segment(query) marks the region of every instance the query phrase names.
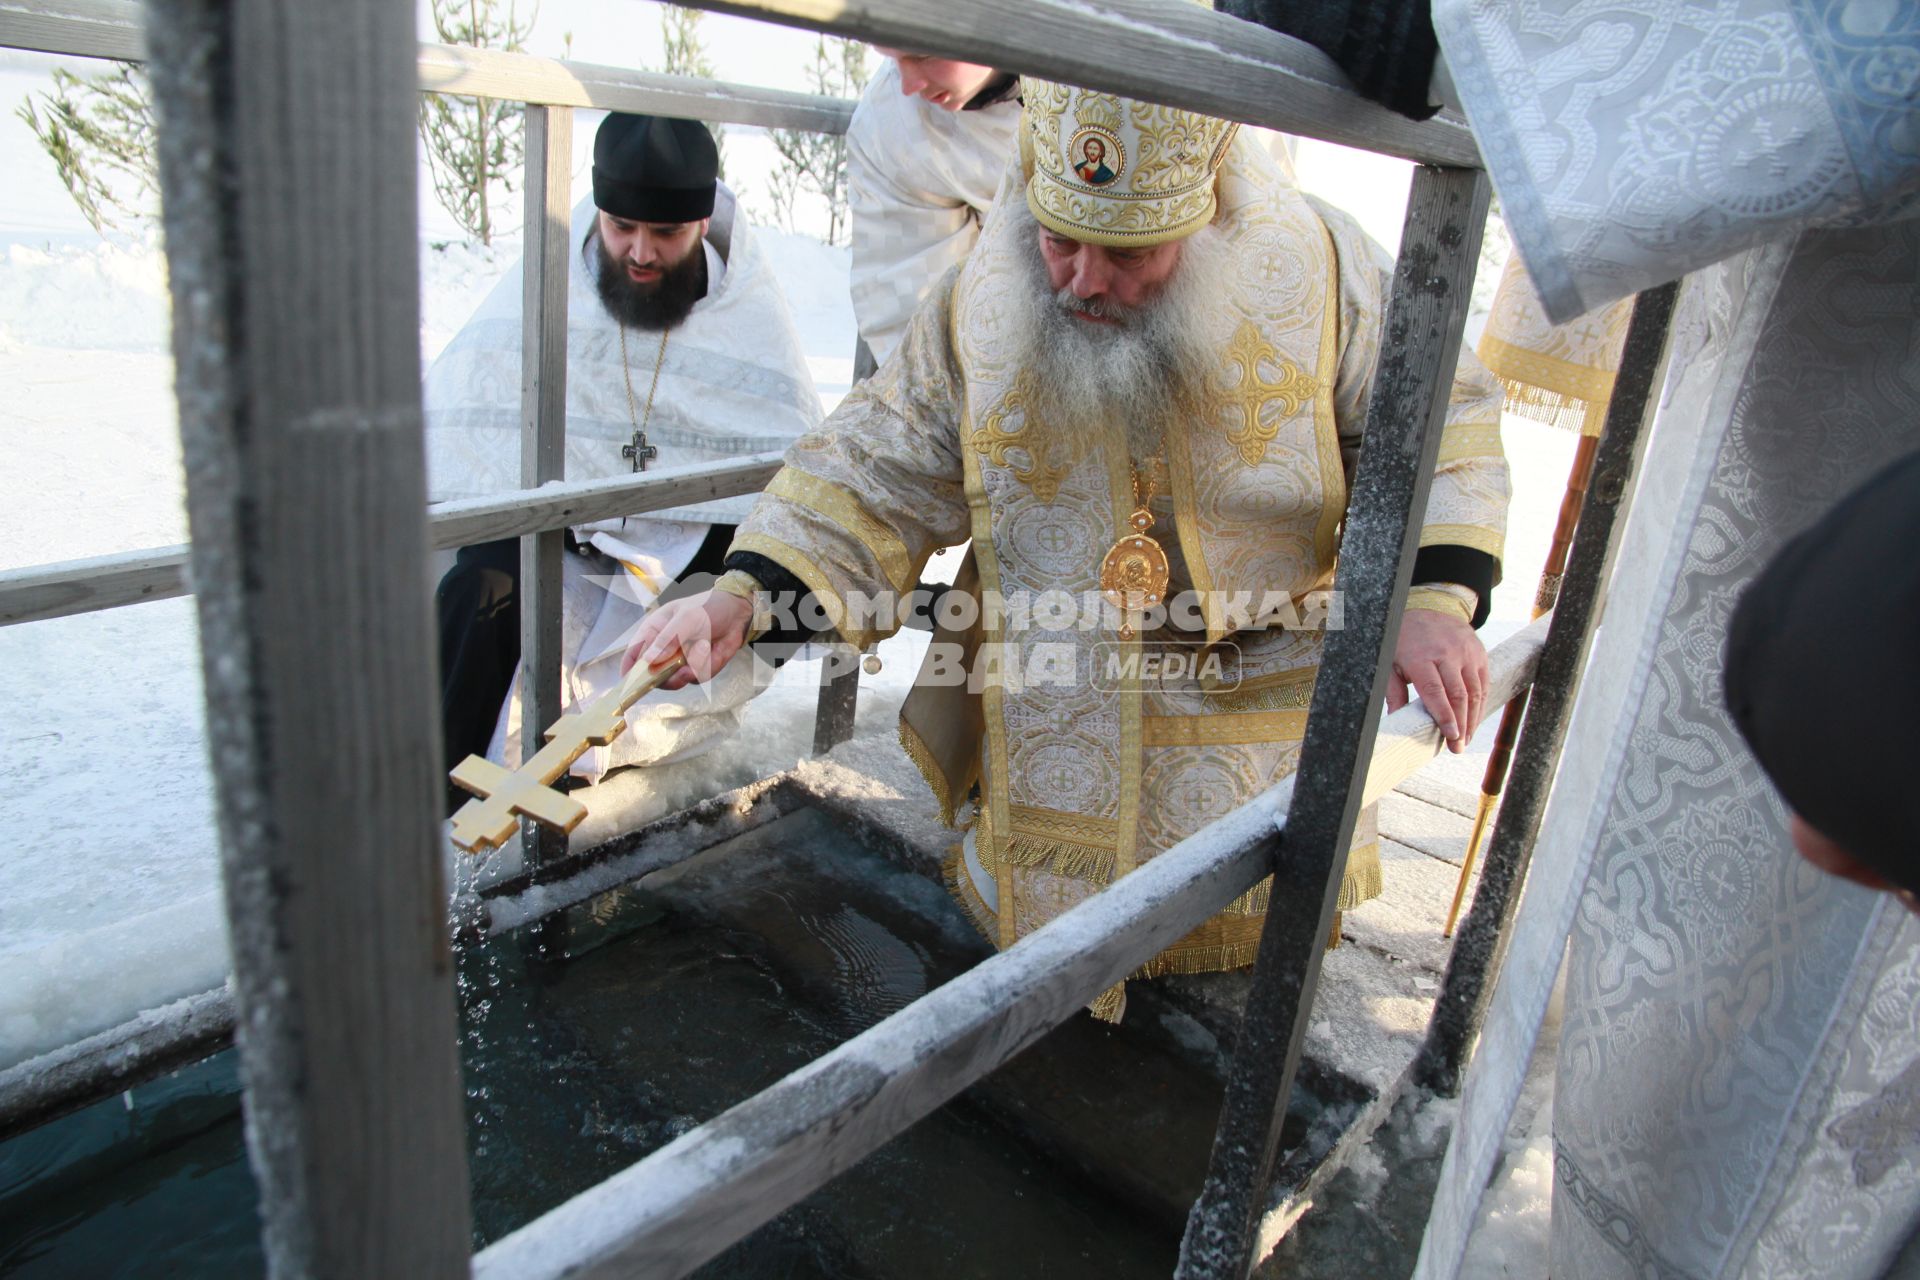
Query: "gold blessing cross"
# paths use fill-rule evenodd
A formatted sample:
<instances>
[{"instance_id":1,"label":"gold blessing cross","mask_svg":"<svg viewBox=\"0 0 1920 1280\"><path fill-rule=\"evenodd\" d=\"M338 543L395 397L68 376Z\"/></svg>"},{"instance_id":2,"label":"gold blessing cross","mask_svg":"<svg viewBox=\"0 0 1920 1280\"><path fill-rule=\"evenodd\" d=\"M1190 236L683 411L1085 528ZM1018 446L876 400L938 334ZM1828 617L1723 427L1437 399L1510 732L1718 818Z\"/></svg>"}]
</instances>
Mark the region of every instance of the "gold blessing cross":
<instances>
[{"instance_id":1,"label":"gold blessing cross","mask_svg":"<svg viewBox=\"0 0 1920 1280\"><path fill-rule=\"evenodd\" d=\"M625 711L685 666L684 654L677 653L658 668L637 663L618 686L590 703L583 711L565 714L544 732L545 745L513 772L476 755L470 755L449 772L451 780L478 798L466 802L451 820L453 843L473 854L503 846L517 831L521 815L568 833L587 816L585 806L551 786L591 747L609 745L626 730Z\"/></svg>"}]
</instances>

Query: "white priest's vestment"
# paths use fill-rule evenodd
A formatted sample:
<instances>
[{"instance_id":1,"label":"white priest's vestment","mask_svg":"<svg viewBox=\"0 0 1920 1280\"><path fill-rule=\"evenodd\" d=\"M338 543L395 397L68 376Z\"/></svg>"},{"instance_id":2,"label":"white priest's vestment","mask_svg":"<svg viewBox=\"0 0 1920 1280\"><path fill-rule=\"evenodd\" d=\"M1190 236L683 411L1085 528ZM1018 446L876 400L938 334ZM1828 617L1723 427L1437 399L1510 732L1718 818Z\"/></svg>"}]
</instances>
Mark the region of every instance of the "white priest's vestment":
<instances>
[{"instance_id":1,"label":"white priest's vestment","mask_svg":"<svg viewBox=\"0 0 1920 1280\"><path fill-rule=\"evenodd\" d=\"M597 295L593 257L580 247L597 214L589 195L573 211L569 251L565 480L584 480L628 474L633 464L621 454L644 415L646 439L659 450L649 470L691 465L780 450L821 421L819 401L783 295L751 229L722 185L706 242L709 292L667 336L631 329L623 336ZM563 557L562 703L571 708L617 684L619 659L646 609L695 554L712 522L737 523L751 506L750 495L604 521L575 532L603 555ZM427 372L425 390L430 492L435 502L520 488L522 279L517 266L506 274ZM732 728L753 691L748 663L710 685L648 697L628 712L629 731L609 747L591 749L572 770L589 779L622 765L659 763L692 754ZM516 679L489 754L512 767L520 758L520 696Z\"/></svg>"},{"instance_id":2,"label":"white priest's vestment","mask_svg":"<svg viewBox=\"0 0 1920 1280\"><path fill-rule=\"evenodd\" d=\"M1009 161L1016 155L1020 102L1011 99L974 110L948 112L918 97L902 94L897 65L889 59L865 89L847 133L847 180L852 229L851 294L859 331L877 362L884 362L899 344L916 309L940 278L971 251Z\"/></svg>"},{"instance_id":3,"label":"white priest's vestment","mask_svg":"<svg viewBox=\"0 0 1920 1280\"><path fill-rule=\"evenodd\" d=\"M1519 0L1441 0L1434 12L1444 51L1522 254L1556 320L1685 273L1666 382L1508 954L1466 1088L1416 1275L1454 1277L1563 954L1568 972L1553 1113L1555 1175L1550 1270L1556 1280L1911 1277L1920 1267L1920 923L1896 901L1818 872L1792 850L1780 800L1730 724L1720 688L1726 623L1746 583L1778 547L1887 461L1920 445L1920 225L1908 215L1920 186L1920 9L1852 0Z\"/></svg>"}]
</instances>

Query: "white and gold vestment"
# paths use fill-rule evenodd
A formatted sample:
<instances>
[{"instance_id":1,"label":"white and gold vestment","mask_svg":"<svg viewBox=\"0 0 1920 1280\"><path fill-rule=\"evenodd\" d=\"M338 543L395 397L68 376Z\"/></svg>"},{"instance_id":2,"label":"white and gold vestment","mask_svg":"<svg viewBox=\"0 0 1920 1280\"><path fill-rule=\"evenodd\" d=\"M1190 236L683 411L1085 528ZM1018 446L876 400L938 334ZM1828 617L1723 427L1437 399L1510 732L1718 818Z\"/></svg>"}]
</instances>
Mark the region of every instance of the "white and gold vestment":
<instances>
[{"instance_id":1,"label":"white and gold vestment","mask_svg":"<svg viewBox=\"0 0 1920 1280\"><path fill-rule=\"evenodd\" d=\"M1075 438L1034 414L1032 375L1013 318L1031 269L1019 237L1035 233L1014 185L1028 179L1016 164L969 260L946 276L917 314L895 356L815 431L798 442L733 544L782 564L825 603L911 589L934 549L973 540L959 585L1034 606L984 617L964 639L998 675L976 691L932 679L931 660L902 714L902 739L952 820L978 783L976 816L950 872L954 891L982 928L1003 948L1295 769L1322 643L1321 631L1272 625L1330 583L1378 345L1391 264L1344 215L1310 204L1251 139L1218 138L1225 160L1193 146L1159 145L1185 114L1130 102L1128 173L1141 183L1192 184L1179 167L1219 163L1213 224L1234 259L1215 317L1218 370L1208 401L1162 426L1170 493L1155 530L1174 564L1171 590L1196 589L1203 607L1184 637L1163 628L1131 639L1053 606L1099 598L1101 561L1135 505L1125 426L1111 421L1104 439ZM1499 387L1469 357L1456 384L1421 543L1461 545L1499 556L1508 490L1498 431ZM1211 971L1251 962L1268 898L1264 884L1154 959L1144 973ZM1198 654L1239 646L1239 683L1210 693L1199 680L1102 680L1093 675L1106 654L1172 638ZM1380 866L1370 816L1348 863L1343 908L1380 892ZM848 619L840 631L860 647L892 628L891 620ZM1280 593L1281 607L1239 620L1229 604L1236 594L1256 603Z\"/></svg>"}]
</instances>

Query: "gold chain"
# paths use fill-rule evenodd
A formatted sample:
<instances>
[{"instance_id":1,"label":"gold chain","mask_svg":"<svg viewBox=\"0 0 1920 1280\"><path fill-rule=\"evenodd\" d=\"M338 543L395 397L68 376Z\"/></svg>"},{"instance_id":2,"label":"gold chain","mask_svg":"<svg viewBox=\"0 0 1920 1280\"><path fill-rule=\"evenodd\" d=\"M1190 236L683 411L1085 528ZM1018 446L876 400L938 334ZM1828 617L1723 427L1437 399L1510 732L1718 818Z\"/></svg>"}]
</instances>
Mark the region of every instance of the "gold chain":
<instances>
[{"instance_id":1,"label":"gold chain","mask_svg":"<svg viewBox=\"0 0 1920 1280\"><path fill-rule=\"evenodd\" d=\"M1145 497L1141 492L1141 474L1138 468L1130 467L1134 500L1136 510L1149 509L1154 497L1162 466L1161 458L1157 455L1146 462L1147 476Z\"/></svg>"},{"instance_id":2,"label":"gold chain","mask_svg":"<svg viewBox=\"0 0 1920 1280\"><path fill-rule=\"evenodd\" d=\"M623 323L619 328L624 380L630 419L637 432L643 434L650 417L664 361L664 352L671 330L663 330L656 359L656 363L645 406L644 416L636 415L626 337L626 327Z\"/></svg>"}]
</instances>

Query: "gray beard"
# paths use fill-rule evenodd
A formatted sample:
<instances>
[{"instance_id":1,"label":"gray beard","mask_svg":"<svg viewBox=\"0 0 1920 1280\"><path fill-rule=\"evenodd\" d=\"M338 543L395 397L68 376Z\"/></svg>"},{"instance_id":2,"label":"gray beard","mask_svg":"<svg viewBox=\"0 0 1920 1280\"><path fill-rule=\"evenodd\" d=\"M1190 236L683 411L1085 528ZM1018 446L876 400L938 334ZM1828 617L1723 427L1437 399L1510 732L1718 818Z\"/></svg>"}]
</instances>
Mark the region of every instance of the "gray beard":
<instances>
[{"instance_id":1,"label":"gray beard","mask_svg":"<svg viewBox=\"0 0 1920 1280\"><path fill-rule=\"evenodd\" d=\"M1029 411L1058 429L1099 441L1116 420L1124 427L1130 453L1137 465L1162 454L1166 424L1178 414L1194 415L1208 397L1218 359L1217 344L1209 340L1226 293L1217 287L1223 257L1208 228L1187 240L1172 277L1155 297L1134 309L1080 301L1067 289L1050 291L1034 220L1023 208L1025 226L1018 232L1027 269L1014 315L1029 378ZM1089 323L1076 313L1110 316L1117 324Z\"/></svg>"}]
</instances>

